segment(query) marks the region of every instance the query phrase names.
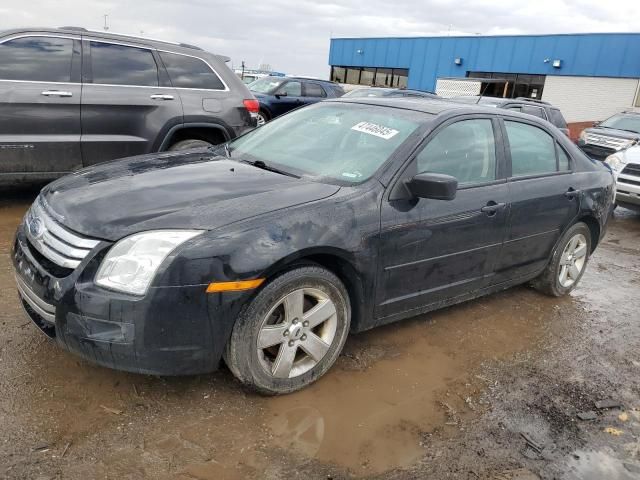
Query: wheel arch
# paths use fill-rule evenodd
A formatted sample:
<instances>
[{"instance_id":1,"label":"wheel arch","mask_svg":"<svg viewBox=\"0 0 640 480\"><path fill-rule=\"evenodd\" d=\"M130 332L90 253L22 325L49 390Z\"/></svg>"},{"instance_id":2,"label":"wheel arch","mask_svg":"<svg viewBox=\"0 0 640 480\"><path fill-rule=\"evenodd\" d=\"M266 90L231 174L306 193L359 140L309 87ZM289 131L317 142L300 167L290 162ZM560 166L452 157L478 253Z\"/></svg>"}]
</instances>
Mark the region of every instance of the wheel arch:
<instances>
[{"instance_id":1,"label":"wheel arch","mask_svg":"<svg viewBox=\"0 0 640 480\"><path fill-rule=\"evenodd\" d=\"M582 222L586 224L589 229L591 233L591 251L588 253L593 253L598 244L600 240L601 228L600 224L596 218L592 215L584 215L577 220L576 223Z\"/></svg>"},{"instance_id":2,"label":"wheel arch","mask_svg":"<svg viewBox=\"0 0 640 480\"><path fill-rule=\"evenodd\" d=\"M196 139L211 142L221 140L220 144L231 139L229 132L221 125L210 123L184 123L173 127L165 136L160 145L157 151L166 151L172 145L179 141L187 139Z\"/></svg>"},{"instance_id":3,"label":"wheel arch","mask_svg":"<svg viewBox=\"0 0 640 480\"><path fill-rule=\"evenodd\" d=\"M358 273L350 254L338 248L320 248L305 249L283 258L267 269L264 276L267 280L297 267L310 264L322 266L337 276L343 283L348 293L351 307L351 331L357 331L365 316L364 289L362 278Z\"/></svg>"}]
</instances>

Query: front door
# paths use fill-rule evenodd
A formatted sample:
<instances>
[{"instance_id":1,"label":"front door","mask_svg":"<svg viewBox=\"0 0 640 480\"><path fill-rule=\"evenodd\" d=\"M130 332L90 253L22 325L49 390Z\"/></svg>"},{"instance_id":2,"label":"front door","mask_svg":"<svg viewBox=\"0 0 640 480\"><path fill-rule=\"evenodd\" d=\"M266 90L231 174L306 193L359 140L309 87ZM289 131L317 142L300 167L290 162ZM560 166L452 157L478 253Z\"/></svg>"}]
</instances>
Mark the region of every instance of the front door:
<instances>
[{"instance_id":1,"label":"front door","mask_svg":"<svg viewBox=\"0 0 640 480\"><path fill-rule=\"evenodd\" d=\"M544 268L558 239L579 213L581 196L576 181L576 176L572 175L570 158L551 134L537 125L523 120L504 120L506 152L511 171L509 182L511 194L511 210L508 221L508 233L499 262L496 266L496 280L503 280L529 275Z\"/></svg>"},{"instance_id":2,"label":"front door","mask_svg":"<svg viewBox=\"0 0 640 480\"><path fill-rule=\"evenodd\" d=\"M304 104L304 99L302 95L302 84L298 81L291 80L281 85L275 93L275 97L271 103L271 108L275 117L283 114Z\"/></svg>"},{"instance_id":3,"label":"front door","mask_svg":"<svg viewBox=\"0 0 640 480\"><path fill-rule=\"evenodd\" d=\"M80 146L80 108L81 90L80 77L81 45L79 39L72 36L24 36L10 38L0 43L0 173L14 173L20 176L44 174L44 176L71 171L82 166Z\"/></svg>"},{"instance_id":4,"label":"front door","mask_svg":"<svg viewBox=\"0 0 640 480\"><path fill-rule=\"evenodd\" d=\"M85 42L85 48L89 53L84 56L83 73L84 80L81 111L82 127L82 151L85 166L113 159L152 152L158 144L158 138L172 126L182 124L183 112L180 97L173 87L169 86L164 67L160 70L153 51L145 48L91 40Z\"/></svg>"},{"instance_id":5,"label":"front door","mask_svg":"<svg viewBox=\"0 0 640 480\"><path fill-rule=\"evenodd\" d=\"M430 136L425 147L413 159L402 179L407 179L418 173L429 172L448 174L458 178L459 186L456 198L450 201L426 199L400 200L383 200L381 211L380 262L377 288L376 317L381 318L410 311L479 289L486 285L493 271L495 259L501 249L509 207L508 187L502 173L503 150L497 147L494 133L499 127L497 120L480 116L456 121L446 124Z\"/></svg>"}]
</instances>

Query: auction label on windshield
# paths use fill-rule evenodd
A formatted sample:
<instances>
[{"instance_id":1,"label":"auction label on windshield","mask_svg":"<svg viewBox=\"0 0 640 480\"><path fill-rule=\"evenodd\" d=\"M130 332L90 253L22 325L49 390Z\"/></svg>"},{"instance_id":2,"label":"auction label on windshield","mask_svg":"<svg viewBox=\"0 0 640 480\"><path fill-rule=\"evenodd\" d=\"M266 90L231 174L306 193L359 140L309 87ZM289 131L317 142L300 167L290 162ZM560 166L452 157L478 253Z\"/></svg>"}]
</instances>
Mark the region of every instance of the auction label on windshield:
<instances>
[{"instance_id":1,"label":"auction label on windshield","mask_svg":"<svg viewBox=\"0 0 640 480\"><path fill-rule=\"evenodd\" d=\"M365 133L382 138L386 140L390 139L400 132L397 130L393 129L373 123L364 121L352 126L351 129L360 132Z\"/></svg>"}]
</instances>

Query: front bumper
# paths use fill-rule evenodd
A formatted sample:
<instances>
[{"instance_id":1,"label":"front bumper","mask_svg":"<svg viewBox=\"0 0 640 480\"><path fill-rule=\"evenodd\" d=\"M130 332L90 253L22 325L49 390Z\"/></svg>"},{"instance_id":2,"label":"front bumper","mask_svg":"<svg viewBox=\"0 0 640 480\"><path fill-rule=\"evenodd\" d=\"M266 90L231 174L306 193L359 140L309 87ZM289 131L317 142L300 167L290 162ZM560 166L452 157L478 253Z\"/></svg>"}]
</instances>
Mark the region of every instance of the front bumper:
<instances>
[{"instance_id":1,"label":"front bumper","mask_svg":"<svg viewBox=\"0 0 640 480\"><path fill-rule=\"evenodd\" d=\"M103 241L69 275L59 278L46 269L46 263L30 245L21 225L17 232L12 254L18 290L24 309L36 326L64 349L94 363L111 368L139 373L162 375L176 375L206 373L217 368L235 316L234 301L228 302L220 295L206 295L206 285L194 285L179 287L152 287L144 297L136 297L109 291L96 286L92 280L109 244Z\"/></svg>"}]
</instances>

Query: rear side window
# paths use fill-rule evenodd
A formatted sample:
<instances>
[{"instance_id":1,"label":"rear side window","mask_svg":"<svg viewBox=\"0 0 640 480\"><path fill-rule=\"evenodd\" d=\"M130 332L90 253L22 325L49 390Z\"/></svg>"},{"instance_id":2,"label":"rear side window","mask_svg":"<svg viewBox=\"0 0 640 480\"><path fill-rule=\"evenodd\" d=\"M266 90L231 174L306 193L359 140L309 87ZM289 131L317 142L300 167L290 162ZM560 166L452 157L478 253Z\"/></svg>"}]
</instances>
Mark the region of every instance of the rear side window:
<instances>
[{"instance_id":1,"label":"rear side window","mask_svg":"<svg viewBox=\"0 0 640 480\"><path fill-rule=\"evenodd\" d=\"M9 80L37 81L44 82L71 82L73 48L74 40L65 38L47 37L24 37L3 42L0 46L0 79Z\"/></svg>"},{"instance_id":2,"label":"rear side window","mask_svg":"<svg viewBox=\"0 0 640 480\"><path fill-rule=\"evenodd\" d=\"M570 170L570 163L569 158L567 154L563 148L556 144L557 151L558 157L558 170L561 171L566 171Z\"/></svg>"},{"instance_id":3,"label":"rear side window","mask_svg":"<svg viewBox=\"0 0 640 480\"><path fill-rule=\"evenodd\" d=\"M203 60L189 56L165 52L159 52L162 60L167 70L173 86L179 88L203 89L216 90L224 90L225 87L221 80Z\"/></svg>"},{"instance_id":4,"label":"rear side window","mask_svg":"<svg viewBox=\"0 0 640 480\"><path fill-rule=\"evenodd\" d=\"M313 83L306 83L305 86L305 96L310 97L326 97L327 95L325 91L320 85Z\"/></svg>"},{"instance_id":5,"label":"rear side window","mask_svg":"<svg viewBox=\"0 0 640 480\"><path fill-rule=\"evenodd\" d=\"M510 148L512 164L512 176L523 176L549 173L557 172L556 149L556 143L553 137L543 130L537 127L528 124L510 121L505 121L505 125L507 133Z\"/></svg>"},{"instance_id":6,"label":"rear side window","mask_svg":"<svg viewBox=\"0 0 640 480\"><path fill-rule=\"evenodd\" d=\"M91 67L93 79L93 83L100 84L142 86L158 86L158 72L156 63L150 50L134 47L98 42L90 42L91 48Z\"/></svg>"},{"instance_id":7,"label":"rear side window","mask_svg":"<svg viewBox=\"0 0 640 480\"><path fill-rule=\"evenodd\" d=\"M435 136L417 156L417 169L418 173L428 172L446 174L457 178L460 184L469 184L493 181L496 177L496 161L495 144L492 123L490 119L475 119L461 121L448 126L439 132Z\"/></svg>"},{"instance_id":8,"label":"rear side window","mask_svg":"<svg viewBox=\"0 0 640 480\"><path fill-rule=\"evenodd\" d=\"M522 113L523 113L535 116L541 118L545 120L547 119L546 115L543 109L539 107L531 106L527 105L523 105L522 108Z\"/></svg>"},{"instance_id":9,"label":"rear side window","mask_svg":"<svg viewBox=\"0 0 640 480\"><path fill-rule=\"evenodd\" d=\"M555 108L551 108L549 111L550 115L550 120L556 127L561 128L567 128L567 124L562 114L559 110Z\"/></svg>"}]
</instances>

